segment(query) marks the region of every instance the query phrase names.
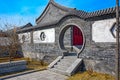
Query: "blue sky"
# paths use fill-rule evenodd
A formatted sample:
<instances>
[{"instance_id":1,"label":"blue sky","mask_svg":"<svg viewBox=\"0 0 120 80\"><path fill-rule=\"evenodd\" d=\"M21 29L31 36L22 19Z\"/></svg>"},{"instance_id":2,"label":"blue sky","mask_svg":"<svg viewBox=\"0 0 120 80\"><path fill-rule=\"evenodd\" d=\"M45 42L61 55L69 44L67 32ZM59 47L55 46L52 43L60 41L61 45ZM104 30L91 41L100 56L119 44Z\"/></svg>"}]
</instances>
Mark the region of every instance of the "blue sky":
<instances>
[{"instance_id":1,"label":"blue sky","mask_svg":"<svg viewBox=\"0 0 120 80\"><path fill-rule=\"evenodd\" d=\"M4 24L8 24L12 25L17 26L25 25L26 23L31 22L34 26L35 24L35 19L40 16L41 12L42 13L49 1L50 0L0 0L0 26L4 27ZM115 1L117 0L56 0L54 1L64 6L70 7L73 8L77 8L79 10L83 10L89 12L90 12L106 8L113 7L115 6Z\"/></svg>"}]
</instances>

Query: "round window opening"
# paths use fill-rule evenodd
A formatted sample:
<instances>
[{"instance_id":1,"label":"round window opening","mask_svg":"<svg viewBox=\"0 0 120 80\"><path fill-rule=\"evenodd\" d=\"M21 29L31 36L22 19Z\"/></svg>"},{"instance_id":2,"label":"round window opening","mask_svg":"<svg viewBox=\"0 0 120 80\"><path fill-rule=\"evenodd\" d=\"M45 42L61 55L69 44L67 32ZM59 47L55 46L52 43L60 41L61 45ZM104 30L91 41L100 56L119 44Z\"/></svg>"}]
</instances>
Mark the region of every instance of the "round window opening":
<instances>
[{"instance_id":1,"label":"round window opening","mask_svg":"<svg viewBox=\"0 0 120 80\"><path fill-rule=\"evenodd\" d=\"M44 41L46 37L45 33L43 32L41 32L40 37L41 41Z\"/></svg>"},{"instance_id":2,"label":"round window opening","mask_svg":"<svg viewBox=\"0 0 120 80\"><path fill-rule=\"evenodd\" d=\"M62 50L66 50L68 53L65 53L67 54L70 53L69 54L73 53L72 54L78 55L82 52L84 45L85 41L83 32L82 32L81 28L75 25L68 25L70 26L66 26L62 28L59 36L59 45L61 49Z\"/></svg>"}]
</instances>

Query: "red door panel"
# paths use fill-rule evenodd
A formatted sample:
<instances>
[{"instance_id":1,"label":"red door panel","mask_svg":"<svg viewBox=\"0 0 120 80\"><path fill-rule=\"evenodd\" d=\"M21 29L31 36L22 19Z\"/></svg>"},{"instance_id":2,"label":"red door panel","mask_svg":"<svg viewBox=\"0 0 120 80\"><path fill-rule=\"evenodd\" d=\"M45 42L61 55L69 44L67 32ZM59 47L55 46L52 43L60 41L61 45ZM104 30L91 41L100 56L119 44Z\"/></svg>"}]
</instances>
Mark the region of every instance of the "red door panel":
<instances>
[{"instance_id":1,"label":"red door panel","mask_svg":"<svg viewBox=\"0 0 120 80\"><path fill-rule=\"evenodd\" d=\"M73 45L83 45L83 36L81 31L78 27L74 26L73 29Z\"/></svg>"}]
</instances>

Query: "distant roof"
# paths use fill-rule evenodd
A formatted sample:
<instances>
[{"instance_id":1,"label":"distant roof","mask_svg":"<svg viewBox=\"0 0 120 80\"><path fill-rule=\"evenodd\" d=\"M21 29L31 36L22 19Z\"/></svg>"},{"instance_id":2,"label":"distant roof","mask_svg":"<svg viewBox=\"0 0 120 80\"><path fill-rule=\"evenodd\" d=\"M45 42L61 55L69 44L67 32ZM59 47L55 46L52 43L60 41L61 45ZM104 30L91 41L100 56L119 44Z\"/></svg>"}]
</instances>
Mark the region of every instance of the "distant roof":
<instances>
[{"instance_id":1,"label":"distant roof","mask_svg":"<svg viewBox=\"0 0 120 80\"><path fill-rule=\"evenodd\" d=\"M55 0L50 0L47 6L41 15L36 19L36 23L39 23L41 20L45 12L48 12L46 11L50 4L58 8L67 12L68 13L63 16L63 17L62 16L60 20L48 23L46 24L47 23L43 24L37 25L33 27L29 27L23 28L17 32L22 32L31 30L36 29L41 27L42 28L46 26L53 25L57 24L59 21L66 16L71 15L75 15L79 17L84 20L89 21L93 21L106 19L115 18L116 14L115 16L116 12L116 8L114 7L105 9L92 12L86 12L81 10L77 10L74 8L69 8L62 6L55 2L53 1Z\"/></svg>"},{"instance_id":2,"label":"distant roof","mask_svg":"<svg viewBox=\"0 0 120 80\"><path fill-rule=\"evenodd\" d=\"M20 29L31 27L34 26L30 23L28 23L25 25L20 27Z\"/></svg>"},{"instance_id":3,"label":"distant roof","mask_svg":"<svg viewBox=\"0 0 120 80\"><path fill-rule=\"evenodd\" d=\"M18 27L17 28L17 33L22 32L20 31L26 29L26 30L33 27L34 26L30 23L26 23L28 24Z\"/></svg>"}]
</instances>

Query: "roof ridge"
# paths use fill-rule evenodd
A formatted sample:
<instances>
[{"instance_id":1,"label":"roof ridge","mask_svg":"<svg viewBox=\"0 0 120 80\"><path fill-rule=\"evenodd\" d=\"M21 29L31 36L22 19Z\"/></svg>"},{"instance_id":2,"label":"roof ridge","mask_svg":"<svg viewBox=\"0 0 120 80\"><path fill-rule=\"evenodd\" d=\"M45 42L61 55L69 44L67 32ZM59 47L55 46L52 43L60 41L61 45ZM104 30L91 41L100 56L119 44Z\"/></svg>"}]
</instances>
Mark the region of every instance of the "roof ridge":
<instances>
[{"instance_id":1,"label":"roof ridge","mask_svg":"<svg viewBox=\"0 0 120 80\"><path fill-rule=\"evenodd\" d=\"M70 8L59 4L54 1L52 1L52 4L57 7L62 9L63 10L68 11L68 9L75 10L75 8Z\"/></svg>"},{"instance_id":2,"label":"roof ridge","mask_svg":"<svg viewBox=\"0 0 120 80\"><path fill-rule=\"evenodd\" d=\"M85 17L88 18L96 16L99 16L107 14L114 13L116 8L117 7L109 7L111 8L107 8L95 11L91 12L88 12L88 15Z\"/></svg>"},{"instance_id":3,"label":"roof ridge","mask_svg":"<svg viewBox=\"0 0 120 80\"><path fill-rule=\"evenodd\" d=\"M89 13L101 11L110 9L117 8L115 7L110 7L108 8L102 9L90 12L87 13Z\"/></svg>"}]
</instances>

